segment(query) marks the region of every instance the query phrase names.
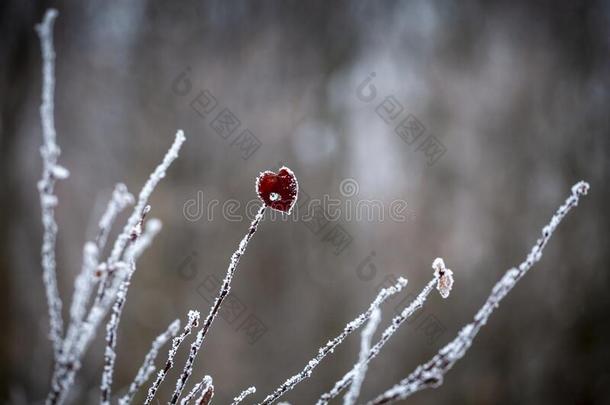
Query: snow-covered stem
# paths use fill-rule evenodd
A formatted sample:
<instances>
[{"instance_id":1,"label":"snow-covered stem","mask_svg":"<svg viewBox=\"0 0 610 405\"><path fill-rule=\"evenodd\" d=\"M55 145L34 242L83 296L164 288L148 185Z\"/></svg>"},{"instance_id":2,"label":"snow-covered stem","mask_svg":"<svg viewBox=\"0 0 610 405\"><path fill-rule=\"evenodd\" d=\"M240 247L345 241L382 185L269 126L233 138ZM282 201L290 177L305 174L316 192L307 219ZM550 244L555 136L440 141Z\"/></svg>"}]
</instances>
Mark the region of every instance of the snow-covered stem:
<instances>
[{"instance_id":1,"label":"snow-covered stem","mask_svg":"<svg viewBox=\"0 0 610 405\"><path fill-rule=\"evenodd\" d=\"M212 377L208 375L205 375L201 382L197 383L189 393L181 400L180 405L187 405L198 393L203 391L203 393L212 385L213 381Z\"/></svg>"},{"instance_id":2,"label":"snow-covered stem","mask_svg":"<svg viewBox=\"0 0 610 405\"><path fill-rule=\"evenodd\" d=\"M231 405L236 405L242 402L246 397L255 393L256 393L256 389L253 385L245 390L239 395L233 399L233 401Z\"/></svg>"},{"instance_id":3,"label":"snow-covered stem","mask_svg":"<svg viewBox=\"0 0 610 405\"><path fill-rule=\"evenodd\" d=\"M407 284L407 279L400 277L395 285L388 288L381 289L374 301L370 305L368 309L346 325L341 333L323 346L319 348L318 353L314 358L310 360L303 370L288 379L280 386L265 398L259 405L267 405L274 402L285 393L291 390L301 381L311 376L313 370L328 354L333 352L336 347L344 341L346 337L359 328L370 318L375 309L379 308L382 303L391 296L401 291Z\"/></svg>"},{"instance_id":4,"label":"snow-covered stem","mask_svg":"<svg viewBox=\"0 0 610 405\"><path fill-rule=\"evenodd\" d=\"M45 14L43 21L35 27L40 39L43 66L42 71L42 85L40 114L42 127L43 144L40 150L43 164L41 180L37 183L40 196L41 215L43 226L43 240L41 250L41 261L50 322L50 330L49 337L53 345L55 361L60 360L63 333L62 304L57 285L55 250L58 226L55 220L55 208L57 204L57 197L54 193L55 180L67 178L69 174L67 170L57 164L60 153L60 149L56 143L56 133L54 121L55 56L53 41L53 25L58 13L53 9L49 9Z\"/></svg>"},{"instance_id":5,"label":"snow-covered stem","mask_svg":"<svg viewBox=\"0 0 610 405\"><path fill-rule=\"evenodd\" d=\"M126 394L118 400L119 405L129 405L133 400L137 392L155 370L154 363L159 351L167 342L171 338L176 336L180 327L180 320L176 318L169 326L166 331L159 335L153 342L149 351L146 355L142 364L137 373Z\"/></svg>"},{"instance_id":6,"label":"snow-covered stem","mask_svg":"<svg viewBox=\"0 0 610 405\"><path fill-rule=\"evenodd\" d=\"M370 349L372 339L381 319L381 312L378 307L372 314L361 335L361 342L358 361L354 368L354 377L350 389L346 394L344 398L344 405L354 405L359 396L361 387L366 375L368 363L368 353Z\"/></svg>"},{"instance_id":7,"label":"snow-covered stem","mask_svg":"<svg viewBox=\"0 0 610 405\"><path fill-rule=\"evenodd\" d=\"M438 280L437 273L435 277L428 283L414 300L397 315L393 318L390 325L385 329L380 338L368 352L366 363L367 364L378 355L382 348L404 322L414 314L418 310L423 307L424 302L433 289ZM324 405L341 393L347 387L351 384L357 371L355 366L340 379L330 391L321 396L316 405Z\"/></svg>"},{"instance_id":8,"label":"snow-covered stem","mask_svg":"<svg viewBox=\"0 0 610 405\"><path fill-rule=\"evenodd\" d=\"M494 309L498 307L501 301L512 289L523 276L541 259L543 250L555 230L571 209L577 206L581 196L586 195L589 189L589 183L582 181L572 187L571 194L555 213L548 224L542 230L542 234L525 259L519 266L509 269L494 287L486 301L475 316L473 321L462 328L454 340L441 349L430 361L417 367L410 375L368 403L371 405L376 404L382 404L404 399L416 392L428 388L436 388L442 384L444 376L453 366L457 361L463 357L472 344L474 339L480 330L487 322Z\"/></svg>"},{"instance_id":9,"label":"snow-covered stem","mask_svg":"<svg viewBox=\"0 0 610 405\"><path fill-rule=\"evenodd\" d=\"M252 238L265 214L266 206L262 205L252 222L248 231L241 241L236 251L232 254L225 278L224 279L219 292L202 326L197 335L196 340L192 343L189 354L182 372L176 382L176 387L169 404L176 404L186 383L192 372L193 364L207 334L213 322L217 315L224 300L231 290L231 283L240 260L245 252L249 242Z\"/></svg>"},{"instance_id":10,"label":"snow-covered stem","mask_svg":"<svg viewBox=\"0 0 610 405\"><path fill-rule=\"evenodd\" d=\"M193 329L197 327L200 319L200 312L191 310L188 314L188 320L181 334L175 337L172 341L172 345L168 353L168 357L164 367L157 372L157 377L149 389L145 403L146 405L151 403L154 398L159 387L165 378L165 377L174 364L174 359L181 344L187 336L191 333Z\"/></svg>"},{"instance_id":11,"label":"snow-covered stem","mask_svg":"<svg viewBox=\"0 0 610 405\"><path fill-rule=\"evenodd\" d=\"M104 365L100 389L101 389L100 402L103 405L109 405L112 386L112 382L115 362L116 358L116 344L119 325L124 305L127 298L127 294L131 279L135 270L135 264L132 260L128 273L123 281L122 281L117 293L116 300L112 308L111 316L106 328L106 345L104 355Z\"/></svg>"}]
</instances>

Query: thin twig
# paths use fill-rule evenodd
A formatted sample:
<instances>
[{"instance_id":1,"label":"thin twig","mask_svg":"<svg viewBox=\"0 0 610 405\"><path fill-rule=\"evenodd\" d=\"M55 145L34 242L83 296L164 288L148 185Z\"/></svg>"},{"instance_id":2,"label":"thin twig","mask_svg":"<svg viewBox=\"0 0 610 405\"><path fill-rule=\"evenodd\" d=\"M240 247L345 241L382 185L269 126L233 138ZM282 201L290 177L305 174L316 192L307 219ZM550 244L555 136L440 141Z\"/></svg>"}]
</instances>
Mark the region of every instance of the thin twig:
<instances>
[{"instance_id":1,"label":"thin twig","mask_svg":"<svg viewBox=\"0 0 610 405\"><path fill-rule=\"evenodd\" d=\"M49 9L45 14L43 21L35 27L40 40L43 64L42 71L43 80L42 87L40 114L42 126L43 144L40 150L43 163L42 176L38 184L42 214L43 232L43 239L41 251L41 261L43 272L43 278L48 306L50 322L50 330L49 337L53 345L55 362L60 362L63 332L62 304L57 285L55 249L58 229L55 217L55 208L57 204L57 197L54 193L54 187L57 179L66 179L70 173L56 163L60 155L60 150L56 142L56 133L54 119L55 58L55 53L53 43L53 25L58 14L55 9Z\"/></svg>"},{"instance_id":2,"label":"thin twig","mask_svg":"<svg viewBox=\"0 0 610 405\"><path fill-rule=\"evenodd\" d=\"M346 394L344 398L344 405L354 405L359 396L361 387L366 375L368 362L367 361L368 355L371 345L371 341L381 319L381 311L377 307L371 316L361 335L361 343L358 361L354 368L355 374L350 389Z\"/></svg>"},{"instance_id":3,"label":"thin twig","mask_svg":"<svg viewBox=\"0 0 610 405\"><path fill-rule=\"evenodd\" d=\"M435 273L435 277L429 282L415 299L397 315L393 318L389 326L385 329L377 343L369 350L366 361L367 365L371 360L377 356L385 344L405 321L411 317L418 309L422 308L425 301L437 282L438 278ZM342 377L328 393L323 394L315 405L326 405L333 398L340 394L342 390L348 387L352 382L356 373L356 367L354 367Z\"/></svg>"},{"instance_id":4,"label":"thin twig","mask_svg":"<svg viewBox=\"0 0 610 405\"><path fill-rule=\"evenodd\" d=\"M145 405L150 404L154 398L159 387L165 378L165 377L174 364L174 359L179 347L184 340L192 331L192 330L198 326L200 318L200 312L191 310L188 314L188 320L181 334L176 337L172 340L172 346L168 353L168 358L163 369L159 370L157 377L149 389L147 397L145 401Z\"/></svg>"},{"instance_id":5,"label":"thin twig","mask_svg":"<svg viewBox=\"0 0 610 405\"><path fill-rule=\"evenodd\" d=\"M382 289L366 311L347 324L342 332L332 340L330 340L318 350L318 354L305 366L303 370L288 379L280 386L265 398L259 405L267 405L272 403L284 394L294 388L301 381L311 376L313 370L328 354L333 352L336 347L344 341L347 336L360 327L370 318L375 309L379 307L386 299L402 290L407 284L407 279L400 277L395 285L388 288Z\"/></svg>"},{"instance_id":6,"label":"thin twig","mask_svg":"<svg viewBox=\"0 0 610 405\"><path fill-rule=\"evenodd\" d=\"M120 285L107 327L106 336L106 345L104 355L104 366L102 375L100 401L101 405L109 405L112 386L112 382L116 357L116 345L118 330L122 312L127 296L128 289L135 269L135 263L132 261L127 275Z\"/></svg>"}]
</instances>

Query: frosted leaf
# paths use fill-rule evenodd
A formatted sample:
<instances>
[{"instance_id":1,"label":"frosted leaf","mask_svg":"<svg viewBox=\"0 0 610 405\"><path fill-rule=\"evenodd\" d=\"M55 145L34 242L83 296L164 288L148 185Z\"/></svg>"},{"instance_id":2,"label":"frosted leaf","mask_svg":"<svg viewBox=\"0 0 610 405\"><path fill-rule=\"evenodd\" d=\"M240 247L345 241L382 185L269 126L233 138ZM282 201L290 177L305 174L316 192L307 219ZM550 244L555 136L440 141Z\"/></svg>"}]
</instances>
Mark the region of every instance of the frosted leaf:
<instances>
[{"instance_id":1,"label":"frosted leaf","mask_svg":"<svg viewBox=\"0 0 610 405\"><path fill-rule=\"evenodd\" d=\"M277 174L271 171L261 172L256 181L256 192L265 205L273 209L290 214L298 196L298 182L292 170L284 166L280 168Z\"/></svg>"},{"instance_id":2,"label":"frosted leaf","mask_svg":"<svg viewBox=\"0 0 610 405\"><path fill-rule=\"evenodd\" d=\"M434 270L434 274L437 279L437 289L443 298L448 298L454 282L453 276L453 272L445 267L445 264L442 258L436 258L433 262L432 267L435 271Z\"/></svg>"}]
</instances>

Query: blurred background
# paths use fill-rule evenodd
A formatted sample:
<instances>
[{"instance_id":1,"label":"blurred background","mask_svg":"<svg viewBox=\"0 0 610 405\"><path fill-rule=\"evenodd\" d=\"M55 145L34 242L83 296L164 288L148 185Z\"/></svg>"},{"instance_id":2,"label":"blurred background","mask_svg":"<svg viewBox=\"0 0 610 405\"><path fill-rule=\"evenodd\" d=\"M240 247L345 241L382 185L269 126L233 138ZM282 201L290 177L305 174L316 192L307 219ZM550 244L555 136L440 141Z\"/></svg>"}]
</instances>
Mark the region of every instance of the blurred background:
<instances>
[{"instance_id":1,"label":"blurred background","mask_svg":"<svg viewBox=\"0 0 610 405\"><path fill-rule=\"evenodd\" d=\"M65 314L82 258L82 244L96 235L96 224L116 182L123 182L136 194L170 145L177 129L184 129L188 142L153 195L151 215L163 221L163 230L141 260L133 280L119 332L114 391L120 394L132 380L153 338L192 307L205 314L232 253L249 226L246 207L255 212L254 180L259 172L286 164L297 174L301 192L299 204L311 199L339 201L340 214L306 222L302 209L291 218L267 215L243 258L234 281L231 303L216 321L197 362L191 384L210 373L214 378L217 403L226 403L249 385L256 385L258 401L305 365L323 344L369 305L379 288L401 275L410 279L406 296L417 293L432 276L431 262L442 256L457 280L447 301L433 293L418 317L401 328L370 367L361 398L365 401L391 386L447 344L483 303L494 284L509 267L519 264L575 181L590 181L591 193L557 230L542 259L500 306L465 358L456 365L440 388L415 394L409 404L603 404L610 398L610 339L608 256L610 49L610 3L606 1L467 2L449 1L282 1L133 1L71 2L3 1L0 5L0 345L0 401L7 403L41 403L50 387L51 349L40 264L41 220L36 184L41 172L39 107L41 82L39 42L33 28L49 6L60 10L55 29L57 60L56 121L62 164L72 172L69 180L58 183L58 276ZM305 381L283 398L295 404L312 403L352 366L358 355L359 334L355 334ZM97 403L104 342L99 335L87 355L73 403ZM386 304L382 329L405 303L403 294ZM158 397L165 400L184 361L184 349ZM385 214L367 218L353 214L362 201ZM113 234L126 220L122 214ZM167 357L163 348L156 364Z\"/></svg>"}]
</instances>

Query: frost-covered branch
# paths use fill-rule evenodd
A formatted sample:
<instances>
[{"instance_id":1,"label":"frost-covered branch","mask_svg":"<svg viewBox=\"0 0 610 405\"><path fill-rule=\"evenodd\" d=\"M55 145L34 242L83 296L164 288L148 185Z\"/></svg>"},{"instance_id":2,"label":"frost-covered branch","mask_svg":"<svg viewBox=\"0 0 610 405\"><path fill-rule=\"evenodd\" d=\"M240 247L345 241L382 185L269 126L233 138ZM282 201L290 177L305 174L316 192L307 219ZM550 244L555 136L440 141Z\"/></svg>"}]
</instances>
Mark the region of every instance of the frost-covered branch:
<instances>
[{"instance_id":1,"label":"frost-covered branch","mask_svg":"<svg viewBox=\"0 0 610 405\"><path fill-rule=\"evenodd\" d=\"M202 392L202 397L208 389L212 385L213 381L212 376L206 375L201 382L197 383L189 393L181 400L180 405L186 405L200 392Z\"/></svg>"},{"instance_id":2,"label":"frost-covered branch","mask_svg":"<svg viewBox=\"0 0 610 405\"><path fill-rule=\"evenodd\" d=\"M184 340L192 331L192 330L198 326L200 318L200 312L191 310L188 314L188 320L181 334L176 337L172 340L172 345L168 353L168 358L163 369L159 370L157 377L149 389L147 397L145 401L146 405L150 404L154 398L159 387L165 378L165 377L174 364L174 358L181 344Z\"/></svg>"},{"instance_id":3,"label":"frost-covered branch","mask_svg":"<svg viewBox=\"0 0 610 405\"><path fill-rule=\"evenodd\" d=\"M367 360L373 336L378 326L381 319L381 312L379 308L376 308L373 312L361 335L361 343L358 361L354 368L354 377L350 389L344 398L344 405L354 405L359 396L361 387L364 380L368 366Z\"/></svg>"},{"instance_id":4,"label":"frost-covered branch","mask_svg":"<svg viewBox=\"0 0 610 405\"><path fill-rule=\"evenodd\" d=\"M106 345L104 355L104 365L101 384L101 405L110 405L110 398L114 368L116 357L116 344L119 325L124 305L127 298L127 294L131 279L135 270L135 263L132 261L127 275L121 284L118 290L116 300L112 308L111 316L106 329Z\"/></svg>"},{"instance_id":5,"label":"frost-covered branch","mask_svg":"<svg viewBox=\"0 0 610 405\"><path fill-rule=\"evenodd\" d=\"M373 400L368 404L382 404L404 399L416 392L428 388L436 388L442 384L444 376L453 366L457 361L463 357L472 344L474 339L480 330L487 322L494 309L498 307L501 301L512 289L523 276L541 259L543 250L555 230L571 209L577 206L581 196L586 195L589 189L589 184L582 181L572 187L571 194L555 213L548 224L542 230L542 234L525 259L518 267L509 269L494 287L486 301L475 316L473 321L462 328L455 339L444 347L428 362L417 367L414 372L394 386Z\"/></svg>"},{"instance_id":6,"label":"frost-covered branch","mask_svg":"<svg viewBox=\"0 0 610 405\"><path fill-rule=\"evenodd\" d=\"M220 289L219 293L214 302L202 326L197 335L195 342L192 343L189 354L182 372L176 383L176 387L172 396L170 403L176 404L186 383L192 372L193 364L205 338L214 320L217 315L224 300L229 293L231 288L231 283L240 260L245 252L249 242L255 233L264 215L267 206L262 205L252 222L248 231L241 241L236 251L232 254L226 275Z\"/></svg>"},{"instance_id":7,"label":"frost-covered branch","mask_svg":"<svg viewBox=\"0 0 610 405\"><path fill-rule=\"evenodd\" d=\"M286 380L283 384L266 397L259 405L266 405L274 402L285 393L291 390L301 381L311 376L313 370L328 354L333 352L336 347L344 341L347 336L360 327L370 318L373 313L386 299L402 290L407 284L407 279L400 277L395 285L388 288L382 289L366 311L347 324L342 332L332 340L330 340L318 350L318 354L311 360L308 363L302 371Z\"/></svg>"},{"instance_id":8,"label":"frost-covered branch","mask_svg":"<svg viewBox=\"0 0 610 405\"><path fill-rule=\"evenodd\" d=\"M42 126L43 144L40 150L43 164L41 180L37 183L40 196L41 215L43 226L43 240L41 250L41 261L43 272L43 278L48 306L50 322L50 331L49 336L53 345L55 361L60 360L63 334L62 304L57 285L55 249L58 229L55 219L55 208L57 204L57 197L54 193L55 180L68 178L69 173L66 169L58 165L57 161L60 155L60 149L56 143L56 133L54 119L55 60L55 53L53 43L53 25L58 14L56 10L50 9L45 14L43 21L35 27L40 39L43 66L42 71L42 85L40 114Z\"/></svg>"},{"instance_id":9,"label":"frost-covered branch","mask_svg":"<svg viewBox=\"0 0 610 405\"><path fill-rule=\"evenodd\" d=\"M128 405L132 402L134 397L139 389L148 379L155 370L154 363L159 351L166 343L169 339L176 336L180 327L180 320L178 318L170 324L166 331L157 337L153 342L149 351L146 355L142 364L137 373L126 394L118 400L119 405Z\"/></svg>"},{"instance_id":10,"label":"frost-covered branch","mask_svg":"<svg viewBox=\"0 0 610 405\"><path fill-rule=\"evenodd\" d=\"M233 401L231 405L237 405L243 401L246 397L255 393L256 393L256 389L253 385L245 390L239 395L233 399Z\"/></svg>"},{"instance_id":11,"label":"frost-covered branch","mask_svg":"<svg viewBox=\"0 0 610 405\"><path fill-rule=\"evenodd\" d=\"M75 341L86 313L88 303L94 286L97 279L96 274L100 252L104 249L107 236L117 215L130 204L133 204L133 197L128 191L124 184L119 183L115 187L110 200L99 222L99 230L94 242L87 242L83 250L83 262L81 271L75 280L74 291L70 312L71 317L67 333L63 343L63 353L66 354L70 352Z\"/></svg>"},{"instance_id":12,"label":"frost-covered branch","mask_svg":"<svg viewBox=\"0 0 610 405\"><path fill-rule=\"evenodd\" d=\"M137 204L122 232L117 238L110 256L108 260L100 264L97 268L102 274L102 279L93 303L86 318L72 336L74 341L66 345L69 349L55 366L51 384L51 389L46 401L47 405L63 403L66 394L73 383L76 374L81 366L80 361L96 333L98 326L108 314L120 285L125 265L124 259L136 260L160 228L158 221L152 221L140 239L141 228L144 217L148 211L147 202L154 188L164 176L169 165L177 158L179 150L185 139L182 131L178 131L172 145L161 162L146 182L139 195ZM107 216L100 226L104 228L111 222Z\"/></svg>"},{"instance_id":13,"label":"frost-covered branch","mask_svg":"<svg viewBox=\"0 0 610 405\"><path fill-rule=\"evenodd\" d=\"M447 292L446 284L453 284L452 274L451 270L445 268L444 261L440 258L436 258L433 263L432 266L435 271L434 276L411 303L392 319L390 326L386 328L377 342L368 352L366 360L364 364L367 364L380 353L383 347L404 322L408 320L416 311L423 307L424 303L436 284L439 292L444 298L448 297L443 293ZM321 396L316 405L326 405L329 401L337 396L354 381L354 377L358 373L356 365L339 380L330 391ZM442 276L447 277L451 277L451 281L445 279L442 284L440 281Z\"/></svg>"}]
</instances>

